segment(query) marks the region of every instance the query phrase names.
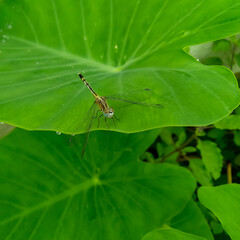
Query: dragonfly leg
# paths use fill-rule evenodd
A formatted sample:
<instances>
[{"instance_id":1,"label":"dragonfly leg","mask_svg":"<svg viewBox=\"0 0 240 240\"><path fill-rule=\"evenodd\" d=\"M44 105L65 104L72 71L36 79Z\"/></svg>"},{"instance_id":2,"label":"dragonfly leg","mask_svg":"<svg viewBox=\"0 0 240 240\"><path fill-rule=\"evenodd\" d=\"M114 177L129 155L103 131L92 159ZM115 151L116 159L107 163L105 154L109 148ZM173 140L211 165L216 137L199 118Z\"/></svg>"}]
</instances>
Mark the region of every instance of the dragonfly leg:
<instances>
[{"instance_id":1,"label":"dragonfly leg","mask_svg":"<svg viewBox=\"0 0 240 240\"><path fill-rule=\"evenodd\" d=\"M118 119L114 114L113 117L114 118L119 121L121 120L119 119Z\"/></svg>"},{"instance_id":2,"label":"dragonfly leg","mask_svg":"<svg viewBox=\"0 0 240 240\"><path fill-rule=\"evenodd\" d=\"M97 110L96 113L97 114L93 117L96 118L98 117L98 112L101 112L101 110Z\"/></svg>"},{"instance_id":3,"label":"dragonfly leg","mask_svg":"<svg viewBox=\"0 0 240 240\"><path fill-rule=\"evenodd\" d=\"M100 126L100 120L99 122L100 117L104 116L103 115L102 113L99 117L98 115L98 123L97 128L101 127Z\"/></svg>"},{"instance_id":4,"label":"dragonfly leg","mask_svg":"<svg viewBox=\"0 0 240 240\"><path fill-rule=\"evenodd\" d=\"M116 129L116 125L114 117L112 117L113 122Z\"/></svg>"},{"instance_id":5,"label":"dragonfly leg","mask_svg":"<svg viewBox=\"0 0 240 240\"><path fill-rule=\"evenodd\" d=\"M108 128L109 131L109 126L107 122L107 118L105 116L105 122Z\"/></svg>"}]
</instances>

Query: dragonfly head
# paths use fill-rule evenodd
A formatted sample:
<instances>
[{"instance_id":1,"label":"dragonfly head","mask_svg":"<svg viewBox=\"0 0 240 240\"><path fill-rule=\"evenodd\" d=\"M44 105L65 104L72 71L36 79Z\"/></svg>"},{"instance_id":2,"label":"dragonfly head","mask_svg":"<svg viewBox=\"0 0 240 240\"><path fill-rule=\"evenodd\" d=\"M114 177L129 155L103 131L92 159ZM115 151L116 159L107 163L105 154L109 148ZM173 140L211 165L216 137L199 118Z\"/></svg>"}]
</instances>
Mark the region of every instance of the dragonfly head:
<instances>
[{"instance_id":1,"label":"dragonfly head","mask_svg":"<svg viewBox=\"0 0 240 240\"><path fill-rule=\"evenodd\" d=\"M110 118L112 118L114 114L114 110L111 108L107 108L104 112L104 116Z\"/></svg>"}]
</instances>

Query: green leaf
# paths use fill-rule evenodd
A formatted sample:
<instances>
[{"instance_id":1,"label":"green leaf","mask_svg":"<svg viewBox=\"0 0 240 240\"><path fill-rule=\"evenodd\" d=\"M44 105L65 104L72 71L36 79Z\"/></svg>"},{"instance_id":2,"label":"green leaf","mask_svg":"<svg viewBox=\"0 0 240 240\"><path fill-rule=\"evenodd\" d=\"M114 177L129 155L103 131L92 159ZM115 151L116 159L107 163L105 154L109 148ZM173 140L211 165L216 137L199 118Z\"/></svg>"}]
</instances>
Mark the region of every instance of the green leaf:
<instances>
[{"instance_id":1,"label":"green leaf","mask_svg":"<svg viewBox=\"0 0 240 240\"><path fill-rule=\"evenodd\" d=\"M213 240L214 239L211 232L210 228L202 212L199 208L197 204L192 200L189 201L189 202L181 213L176 216L172 219L171 220L169 225L173 228L180 230L184 232L193 234L198 236L203 237L209 240Z\"/></svg>"},{"instance_id":2,"label":"green leaf","mask_svg":"<svg viewBox=\"0 0 240 240\"><path fill-rule=\"evenodd\" d=\"M213 139L220 140L225 136L225 131L219 130L221 129L214 128L210 130L207 134L208 137Z\"/></svg>"},{"instance_id":3,"label":"green leaf","mask_svg":"<svg viewBox=\"0 0 240 240\"><path fill-rule=\"evenodd\" d=\"M215 51L226 51L231 50L231 42L229 40L225 39L221 39L221 40L214 41L213 43L212 50Z\"/></svg>"},{"instance_id":4,"label":"green leaf","mask_svg":"<svg viewBox=\"0 0 240 240\"><path fill-rule=\"evenodd\" d=\"M165 126L196 125L204 125L212 123L228 115L239 104L240 98L237 83L233 74L227 68L212 66L205 66L201 64L182 50L186 46L193 45L222 38L239 32L240 22L240 3L233 0L216 2L203 0L184 0L180 1L156 0L145 1L135 0L104 0L100 2L96 0L42 1L18 0L14 1L0 1L0 27L1 31L0 52L0 89L1 121L9 123L26 129L52 130L67 133L79 133L87 131L81 122L94 100L89 91L77 76L78 71L82 73L95 91L103 96L117 94L128 100L135 96L126 93L148 88L153 90L149 97L144 97L139 100L164 105L163 109L154 109L135 105L120 109L118 103L108 102L115 110L116 115L120 120L115 128L113 122L109 123L111 129L123 132L133 132ZM101 124L101 129L107 129L106 124ZM97 129L97 122L95 122L92 129Z\"/></svg>"},{"instance_id":5,"label":"green leaf","mask_svg":"<svg viewBox=\"0 0 240 240\"><path fill-rule=\"evenodd\" d=\"M232 114L227 117L215 123L215 127L221 129L227 129L231 130L240 129L240 115L236 115Z\"/></svg>"},{"instance_id":6,"label":"green leaf","mask_svg":"<svg viewBox=\"0 0 240 240\"><path fill-rule=\"evenodd\" d=\"M199 138L198 142L198 146L197 146L201 153L203 163L208 171L208 172L212 174L212 175L215 180L219 178L221 176L221 172L223 164L223 158L220 150L214 142L208 140L204 141L201 141Z\"/></svg>"},{"instance_id":7,"label":"green leaf","mask_svg":"<svg viewBox=\"0 0 240 240\"><path fill-rule=\"evenodd\" d=\"M182 127L165 127L167 128L162 128L160 134L161 139L168 145L173 145L178 147L182 145L186 139L187 135L186 134L186 129Z\"/></svg>"},{"instance_id":8,"label":"green leaf","mask_svg":"<svg viewBox=\"0 0 240 240\"><path fill-rule=\"evenodd\" d=\"M218 57L209 57L211 58L207 58L202 61L203 64L208 65L223 65L223 64L222 60Z\"/></svg>"},{"instance_id":9,"label":"green leaf","mask_svg":"<svg viewBox=\"0 0 240 240\"><path fill-rule=\"evenodd\" d=\"M193 174L196 179L201 185L206 186L211 186L213 185L212 178L211 174L209 173L203 163L202 159L191 159L189 166L192 171Z\"/></svg>"},{"instance_id":10,"label":"green leaf","mask_svg":"<svg viewBox=\"0 0 240 240\"><path fill-rule=\"evenodd\" d=\"M240 215L240 186L237 184L227 184L229 185L224 185L216 187L201 187L198 192L199 199L202 204L209 209L217 216L226 232L229 234L232 240L236 240L240 239L240 231L239 233L240 225L239 217Z\"/></svg>"},{"instance_id":11,"label":"green leaf","mask_svg":"<svg viewBox=\"0 0 240 240\"><path fill-rule=\"evenodd\" d=\"M223 229L221 224L220 223L215 221L211 221L210 224L212 230L215 235L223 233Z\"/></svg>"},{"instance_id":12,"label":"green leaf","mask_svg":"<svg viewBox=\"0 0 240 240\"><path fill-rule=\"evenodd\" d=\"M238 146L240 146L240 131L234 131L234 143Z\"/></svg>"},{"instance_id":13,"label":"green leaf","mask_svg":"<svg viewBox=\"0 0 240 240\"><path fill-rule=\"evenodd\" d=\"M240 67L240 54L236 54L235 57L236 60L239 67Z\"/></svg>"},{"instance_id":14,"label":"green leaf","mask_svg":"<svg viewBox=\"0 0 240 240\"><path fill-rule=\"evenodd\" d=\"M7 137L0 141L1 156L0 161L0 233L1 239L40 239L76 240L84 239L95 240L99 239L110 240L120 240L125 239L132 240L139 239L151 230L163 225L166 220L181 212L190 199L195 187L195 182L190 172L183 168L165 164L152 164L141 162L136 160L154 141L158 132L150 132L138 134L126 134L98 131L91 134L86 152L82 160L80 157L81 153L79 146L69 147L67 136L46 132L29 132L17 129ZM74 137L81 142L84 140L82 135Z\"/></svg>"},{"instance_id":15,"label":"green leaf","mask_svg":"<svg viewBox=\"0 0 240 240\"><path fill-rule=\"evenodd\" d=\"M188 146L184 148L181 150L181 151L185 153L192 153L197 151L198 150L194 147L192 146Z\"/></svg>"},{"instance_id":16,"label":"green leaf","mask_svg":"<svg viewBox=\"0 0 240 240\"><path fill-rule=\"evenodd\" d=\"M207 239L201 237L195 236L194 235L182 232L175 229L170 229L164 228L166 229L160 229L154 230L142 238L142 240L163 240L161 239L168 240L205 240Z\"/></svg>"}]
</instances>

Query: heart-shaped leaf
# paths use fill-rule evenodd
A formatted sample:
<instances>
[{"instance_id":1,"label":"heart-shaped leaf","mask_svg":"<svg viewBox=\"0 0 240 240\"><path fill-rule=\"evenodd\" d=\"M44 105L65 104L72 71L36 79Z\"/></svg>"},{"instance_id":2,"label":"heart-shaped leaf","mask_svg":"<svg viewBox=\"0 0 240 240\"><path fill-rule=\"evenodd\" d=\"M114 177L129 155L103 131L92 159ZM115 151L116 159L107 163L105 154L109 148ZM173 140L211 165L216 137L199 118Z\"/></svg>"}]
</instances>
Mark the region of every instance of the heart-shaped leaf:
<instances>
[{"instance_id":1,"label":"heart-shaped leaf","mask_svg":"<svg viewBox=\"0 0 240 240\"><path fill-rule=\"evenodd\" d=\"M76 73L81 72L96 92L103 96L117 94L128 100L135 97L133 91L140 91L147 88L152 90L150 96L138 100L163 105L164 109L155 109L134 105L126 107L120 110L117 103L110 103L115 109L116 116L121 120L116 127L111 123L110 128L124 132L131 132L171 125L204 125L212 123L229 114L239 104L239 93L236 81L232 73L224 67L204 66L183 51L183 47L224 37L238 32L240 28L240 3L235 0L227 0L218 2L202 0L156 0L143 1L139 0L80 0L60 1L50 0L37 1L23 0L15 1L1 1L0 6L0 28L1 32L0 53L0 92L1 120L26 129L56 130L64 133L82 132L86 131L81 123L94 100L91 94L78 77ZM107 129L103 123L100 128ZM98 128L96 123L92 129Z\"/></svg>"},{"instance_id":2,"label":"heart-shaped leaf","mask_svg":"<svg viewBox=\"0 0 240 240\"><path fill-rule=\"evenodd\" d=\"M1 154L0 163L0 233L1 239L19 239L70 240L87 239L91 240L102 239L106 240L139 239L151 230L163 225L166 220L181 212L190 199L195 187L195 181L190 172L183 168L166 164L157 165L136 161L137 157L156 139L156 131L128 135L118 133L97 131L92 134L88 144L89 150L93 147L94 151L86 151L84 158L80 159L81 152L78 147L71 147L67 144L68 140L67 136L46 132L29 132L18 129L0 141L0 150ZM80 140L82 140L82 136L77 136Z\"/></svg>"},{"instance_id":3,"label":"heart-shaped leaf","mask_svg":"<svg viewBox=\"0 0 240 240\"><path fill-rule=\"evenodd\" d=\"M232 240L236 240L240 239L240 231L239 233L240 225L239 217L240 215L240 188L239 184L227 184L229 185L224 185L216 187L201 187L198 192L199 199L202 204L213 212L217 216L226 232L229 234Z\"/></svg>"}]
</instances>

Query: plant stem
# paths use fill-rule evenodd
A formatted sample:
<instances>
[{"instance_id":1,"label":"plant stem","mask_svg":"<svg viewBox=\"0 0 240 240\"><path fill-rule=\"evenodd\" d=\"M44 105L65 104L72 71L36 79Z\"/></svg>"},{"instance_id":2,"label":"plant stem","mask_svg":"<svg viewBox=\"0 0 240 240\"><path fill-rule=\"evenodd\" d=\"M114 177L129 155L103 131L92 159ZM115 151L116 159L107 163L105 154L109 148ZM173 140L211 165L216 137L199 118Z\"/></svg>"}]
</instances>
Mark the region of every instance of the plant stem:
<instances>
[{"instance_id":1,"label":"plant stem","mask_svg":"<svg viewBox=\"0 0 240 240\"><path fill-rule=\"evenodd\" d=\"M228 184L231 184L232 182L232 164L231 163L227 163L227 178Z\"/></svg>"},{"instance_id":2,"label":"plant stem","mask_svg":"<svg viewBox=\"0 0 240 240\"><path fill-rule=\"evenodd\" d=\"M162 157L161 161L159 162L162 163L163 163L167 157L168 157L175 153L180 151L195 139L196 139L196 132L194 132L181 146L175 149L171 152Z\"/></svg>"}]
</instances>

